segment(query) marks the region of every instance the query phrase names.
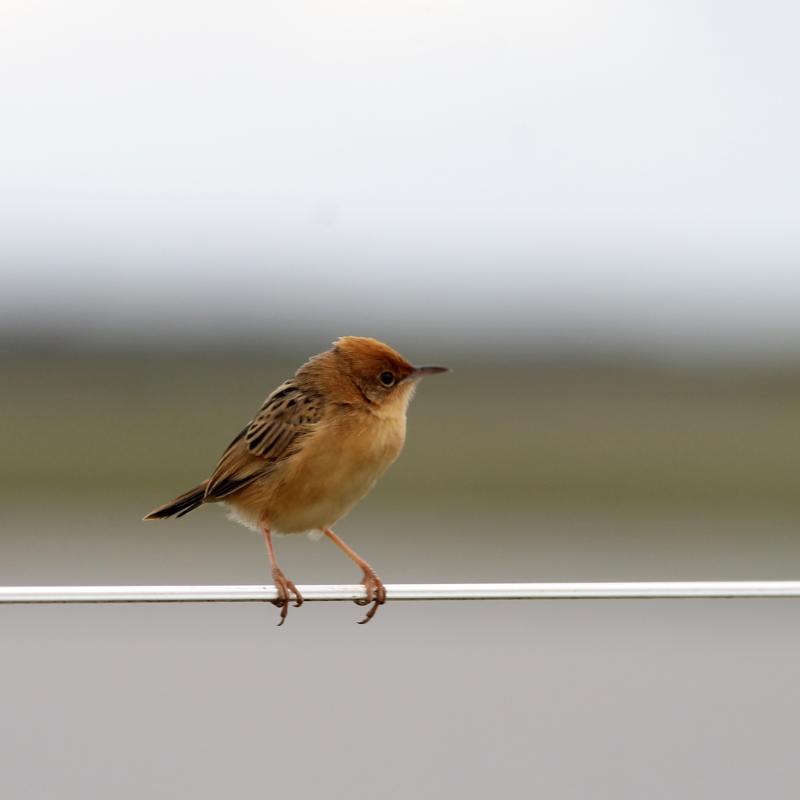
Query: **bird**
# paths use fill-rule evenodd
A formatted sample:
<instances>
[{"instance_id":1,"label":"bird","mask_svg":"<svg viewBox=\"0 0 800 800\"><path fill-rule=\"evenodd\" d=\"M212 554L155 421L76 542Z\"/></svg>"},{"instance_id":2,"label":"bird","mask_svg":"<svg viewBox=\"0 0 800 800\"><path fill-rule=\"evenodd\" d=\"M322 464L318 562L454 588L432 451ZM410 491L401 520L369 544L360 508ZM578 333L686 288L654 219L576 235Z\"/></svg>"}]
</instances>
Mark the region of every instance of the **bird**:
<instances>
[{"instance_id":1,"label":"bird","mask_svg":"<svg viewBox=\"0 0 800 800\"><path fill-rule=\"evenodd\" d=\"M379 478L399 456L405 443L407 410L420 378L449 371L445 366L414 366L389 345L368 337L342 336L327 350L310 358L287 380L270 393L258 411L227 447L209 478L146 515L145 520L181 517L207 503L221 503L228 507L233 520L263 534L277 596L272 602L280 609L278 626L285 622L291 601L299 608L304 600L296 585L284 575L276 558L272 535L307 533L328 538L362 569L365 597L355 601L361 606L370 606L360 624L369 622L386 599L386 587L370 564L349 547L332 529L373 487Z\"/></svg>"}]
</instances>

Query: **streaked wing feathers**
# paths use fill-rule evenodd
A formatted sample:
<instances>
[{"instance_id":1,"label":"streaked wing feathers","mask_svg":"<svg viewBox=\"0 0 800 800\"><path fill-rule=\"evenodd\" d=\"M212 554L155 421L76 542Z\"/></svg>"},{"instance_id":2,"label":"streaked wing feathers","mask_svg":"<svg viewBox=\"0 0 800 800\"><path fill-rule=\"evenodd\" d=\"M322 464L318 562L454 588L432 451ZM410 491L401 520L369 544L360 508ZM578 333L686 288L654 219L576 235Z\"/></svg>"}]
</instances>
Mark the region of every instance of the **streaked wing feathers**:
<instances>
[{"instance_id":1,"label":"streaked wing feathers","mask_svg":"<svg viewBox=\"0 0 800 800\"><path fill-rule=\"evenodd\" d=\"M265 475L280 461L292 455L303 438L311 432L322 417L323 404L320 396L298 386L294 380L289 380L277 388L266 400L253 420L234 440L223 455L206 488L206 499L211 500L221 499Z\"/></svg>"},{"instance_id":2,"label":"streaked wing feathers","mask_svg":"<svg viewBox=\"0 0 800 800\"><path fill-rule=\"evenodd\" d=\"M267 399L259 412L247 428L244 438L251 453L273 462L285 457L313 427L322 417L322 402L320 396L300 388L292 381L287 381L275 390Z\"/></svg>"}]
</instances>

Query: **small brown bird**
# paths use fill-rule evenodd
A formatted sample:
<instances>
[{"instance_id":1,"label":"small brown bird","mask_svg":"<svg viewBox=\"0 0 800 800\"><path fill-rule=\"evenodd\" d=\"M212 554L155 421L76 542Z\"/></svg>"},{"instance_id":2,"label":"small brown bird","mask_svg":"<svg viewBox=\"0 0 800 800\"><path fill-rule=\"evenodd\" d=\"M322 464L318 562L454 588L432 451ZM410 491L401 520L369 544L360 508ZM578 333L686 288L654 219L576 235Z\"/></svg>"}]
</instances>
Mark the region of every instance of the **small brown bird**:
<instances>
[{"instance_id":1,"label":"small brown bird","mask_svg":"<svg viewBox=\"0 0 800 800\"><path fill-rule=\"evenodd\" d=\"M389 346L371 338L347 336L338 339L330 350L313 357L268 396L256 415L226 449L210 478L147 515L146 520L183 516L206 502L224 502L237 521L264 534L276 591L281 625L287 616L291 593L298 608L304 600L294 583L287 579L277 564L271 534L322 532L362 569L367 599L356 601L361 605L372 604L361 624L369 621L386 599L385 587L372 567L330 529L369 491L402 450L406 432L406 410L420 377L445 372L448 368L433 366L415 367Z\"/></svg>"}]
</instances>

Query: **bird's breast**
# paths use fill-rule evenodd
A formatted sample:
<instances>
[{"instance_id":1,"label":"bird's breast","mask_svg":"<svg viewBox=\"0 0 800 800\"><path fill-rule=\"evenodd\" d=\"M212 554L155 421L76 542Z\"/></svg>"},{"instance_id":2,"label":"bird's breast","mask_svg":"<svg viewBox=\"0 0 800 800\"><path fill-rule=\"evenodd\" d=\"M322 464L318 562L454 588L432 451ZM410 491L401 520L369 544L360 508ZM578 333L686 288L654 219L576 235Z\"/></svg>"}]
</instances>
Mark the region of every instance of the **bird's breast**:
<instances>
[{"instance_id":1,"label":"bird's breast","mask_svg":"<svg viewBox=\"0 0 800 800\"><path fill-rule=\"evenodd\" d=\"M401 452L405 439L406 423L405 414L382 418L367 414L343 415L322 424L319 429L305 440L301 449L293 458L271 499L269 517L276 530L291 533L330 527L350 510L373 486L376 481Z\"/></svg>"}]
</instances>

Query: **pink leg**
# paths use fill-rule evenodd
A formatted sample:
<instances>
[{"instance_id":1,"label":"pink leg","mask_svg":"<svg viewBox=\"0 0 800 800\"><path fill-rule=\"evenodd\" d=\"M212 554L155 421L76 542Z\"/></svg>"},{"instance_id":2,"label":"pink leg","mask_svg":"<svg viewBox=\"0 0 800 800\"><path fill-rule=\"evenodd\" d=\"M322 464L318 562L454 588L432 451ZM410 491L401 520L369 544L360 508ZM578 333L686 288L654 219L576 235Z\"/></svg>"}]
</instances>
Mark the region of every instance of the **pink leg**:
<instances>
[{"instance_id":1,"label":"pink leg","mask_svg":"<svg viewBox=\"0 0 800 800\"><path fill-rule=\"evenodd\" d=\"M355 602L359 605L373 604L360 624L364 624L370 621L374 616L378 607L386 602L386 590L384 585L373 568L330 529L326 529L323 533L332 541L352 560L363 570L363 579L361 583L366 587L366 598Z\"/></svg>"},{"instance_id":2,"label":"pink leg","mask_svg":"<svg viewBox=\"0 0 800 800\"><path fill-rule=\"evenodd\" d=\"M271 532L267 523L264 523L262 529L266 543L271 566L272 579L278 592L278 599L271 602L281 609L279 626L283 624L287 616L290 600L290 591L295 597L295 607L302 606L303 598L294 583L287 579L277 563L273 545Z\"/></svg>"}]
</instances>

